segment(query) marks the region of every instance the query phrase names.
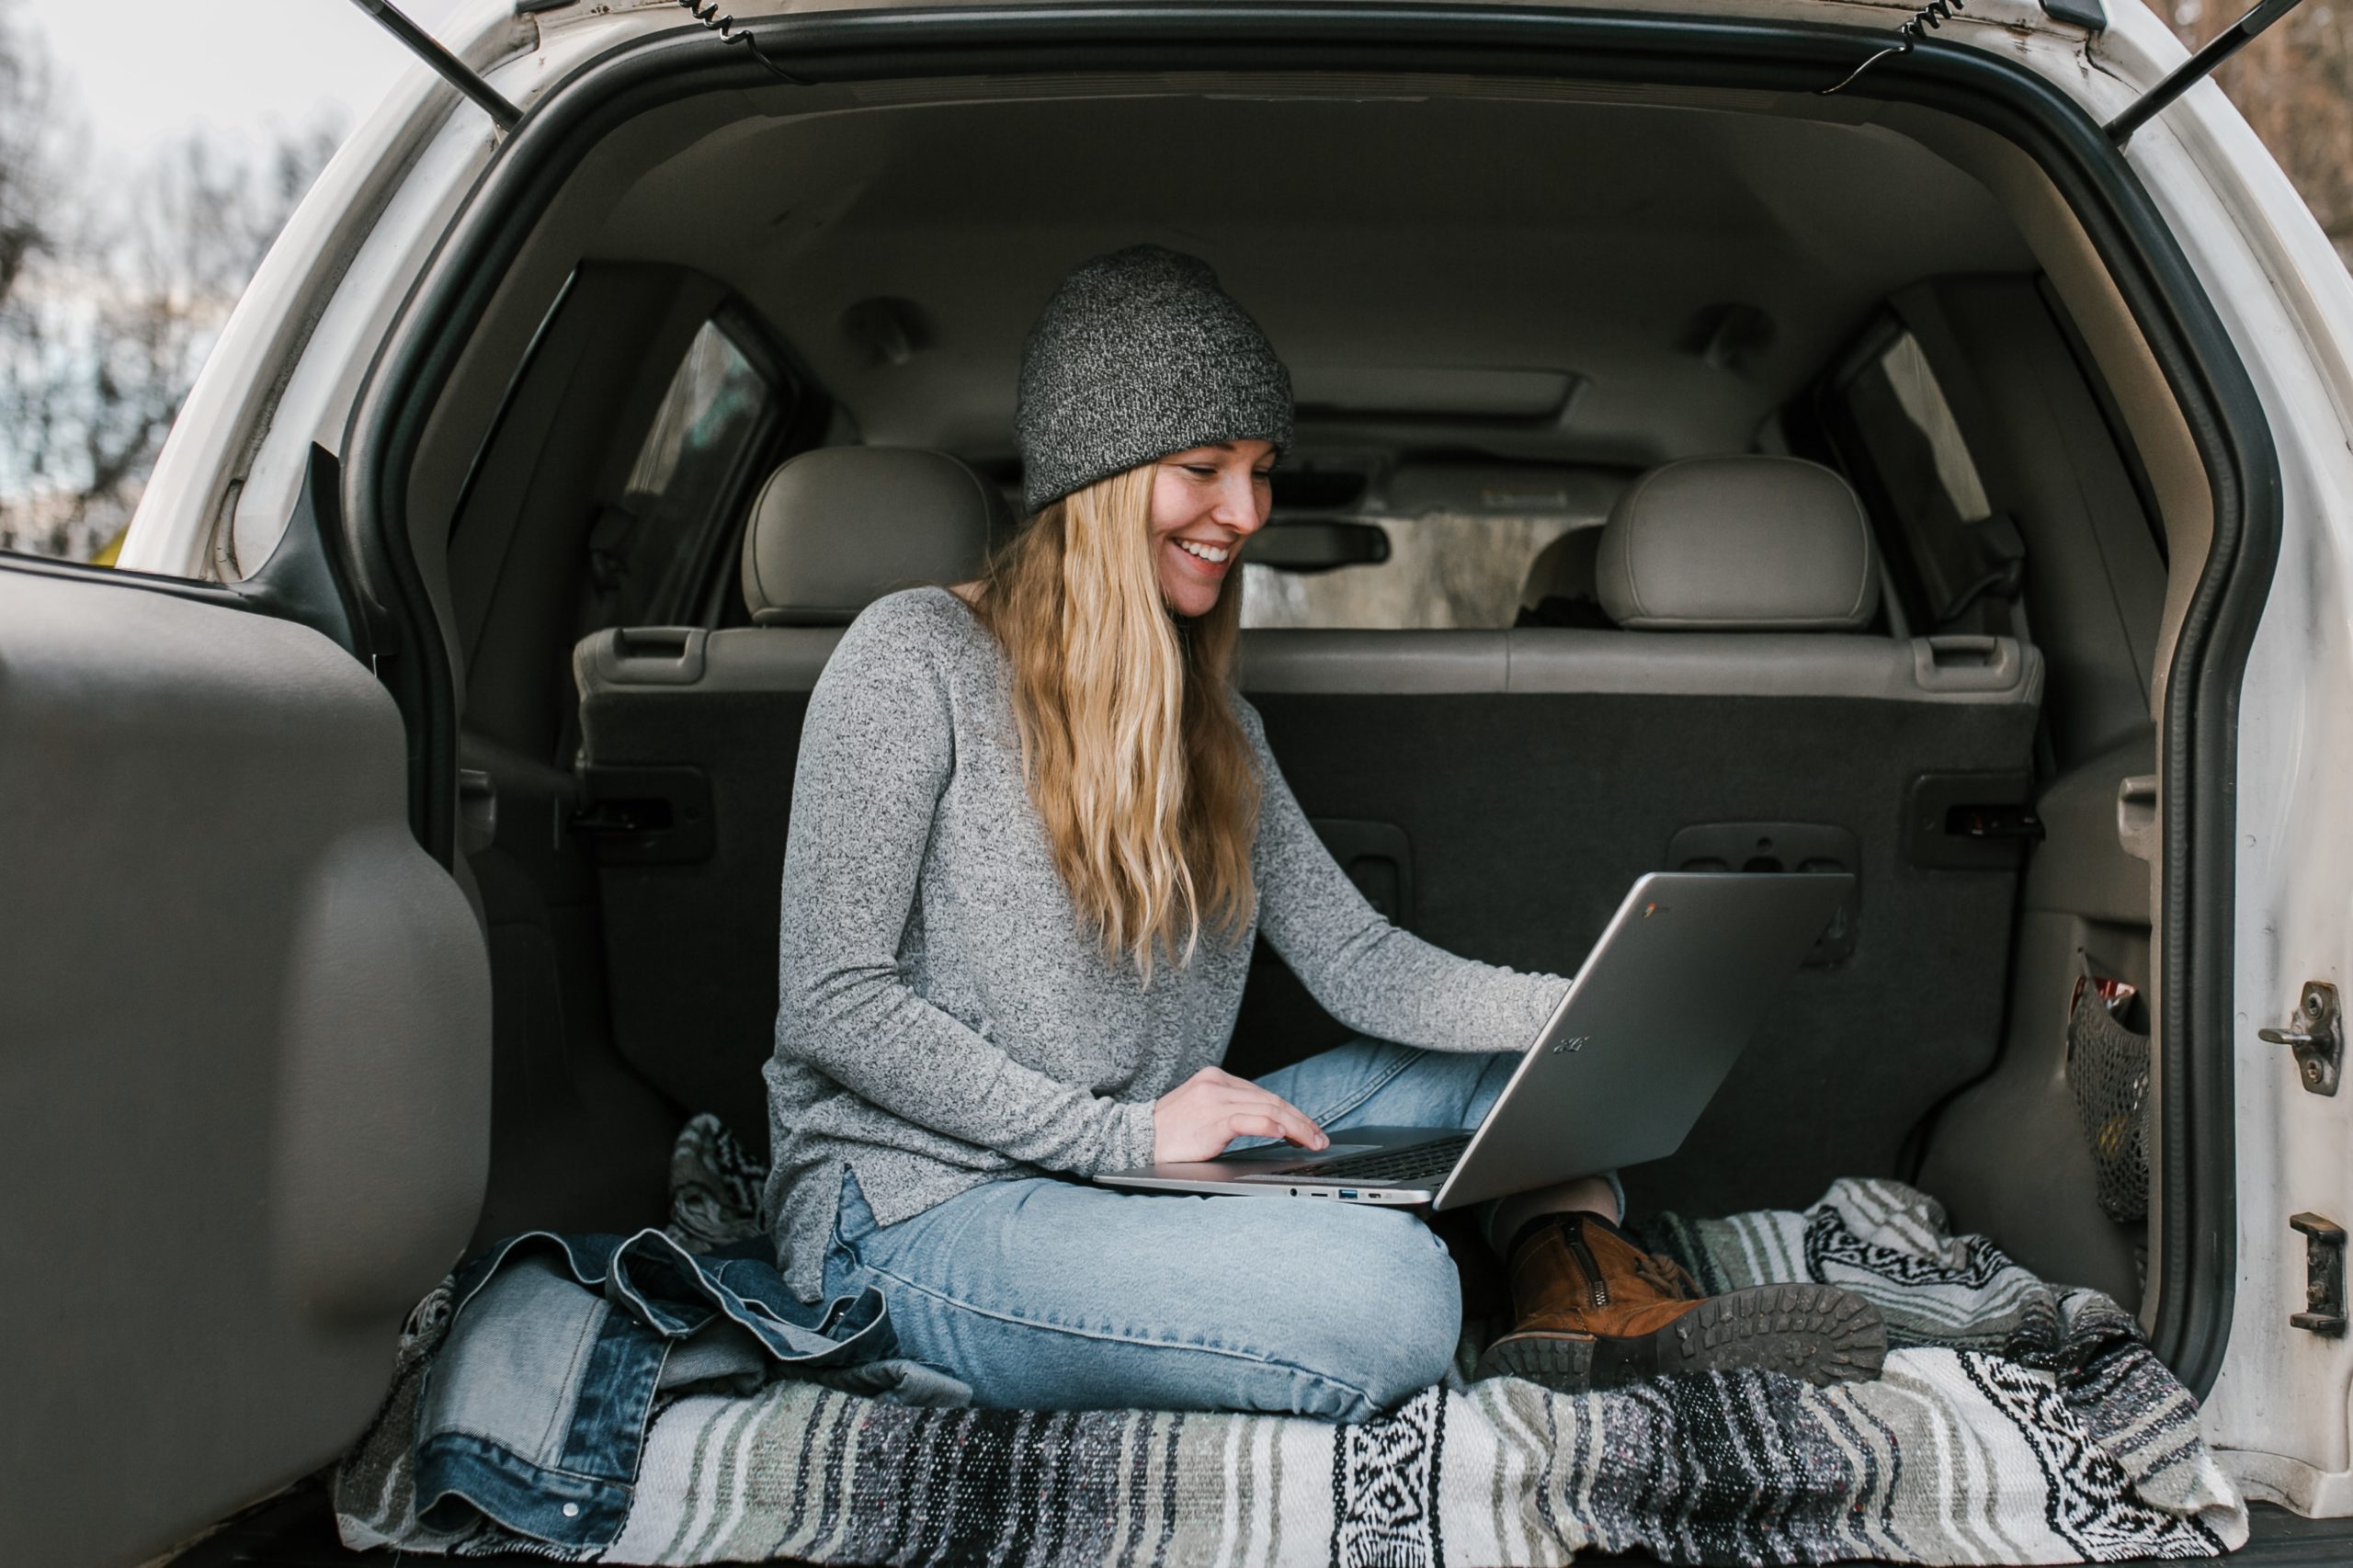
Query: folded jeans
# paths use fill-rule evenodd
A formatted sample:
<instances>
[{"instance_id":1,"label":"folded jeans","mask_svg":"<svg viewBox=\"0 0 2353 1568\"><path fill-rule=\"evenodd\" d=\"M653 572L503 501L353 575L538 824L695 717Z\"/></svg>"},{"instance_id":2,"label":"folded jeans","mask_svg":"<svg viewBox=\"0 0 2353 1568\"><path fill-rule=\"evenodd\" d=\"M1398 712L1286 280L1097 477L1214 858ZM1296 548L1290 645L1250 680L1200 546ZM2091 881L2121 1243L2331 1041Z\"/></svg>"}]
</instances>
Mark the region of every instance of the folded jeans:
<instances>
[{"instance_id":1,"label":"folded jeans","mask_svg":"<svg viewBox=\"0 0 2353 1568\"><path fill-rule=\"evenodd\" d=\"M611 1545L630 1515L643 1445L659 1397L701 1388L745 1394L785 1371L919 1404L964 1404L970 1394L954 1378L894 1357L896 1343L881 1295L870 1288L815 1304L801 1303L782 1283L766 1239L698 1256L658 1230L626 1236L529 1233L507 1239L461 1267L452 1287L452 1322L420 1392L414 1460L418 1519L434 1529L460 1529L478 1516L556 1548L588 1552Z\"/></svg>"}]
</instances>

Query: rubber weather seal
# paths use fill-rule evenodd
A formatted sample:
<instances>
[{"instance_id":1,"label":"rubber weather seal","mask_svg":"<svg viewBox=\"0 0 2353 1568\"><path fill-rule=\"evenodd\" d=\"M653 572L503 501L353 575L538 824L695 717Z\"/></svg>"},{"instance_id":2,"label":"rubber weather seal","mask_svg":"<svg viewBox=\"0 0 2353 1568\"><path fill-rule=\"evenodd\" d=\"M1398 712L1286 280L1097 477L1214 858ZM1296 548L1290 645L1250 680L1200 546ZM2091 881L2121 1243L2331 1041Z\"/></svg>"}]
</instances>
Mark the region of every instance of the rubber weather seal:
<instances>
[{"instance_id":1,"label":"rubber weather seal","mask_svg":"<svg viewBox=\"0 0 2353 1568\"><path fill-rule=\"evenodd\" d=\"M2256 391L2211 304L2132 169L2098 123L2052 85L2005 56L1932 37L1877 66L1846 95L1915 104L1972 121L2008 141L2039 164L2083 223L2178 402L2213 489L2213 542L2178 637L2167 695L2165 796L2160 1165L2154 1347L2194 1392L2204 1393L2219 1371L2234 1298L2232 883L2238 686L2279 548L2280 488L2276 454ZM1062 73L1288 72L1481 75L1816 93L1888 46L1886 28L1492 6L1208 3L1045 5L819 12L737 23L795 77L812 84ZM408 469L438 392L539 214L597 139L633 116L692 95L777 85L756 61L682 17L679 28L619 46L579 68L530 109L499 151L403 315L352 417L349 515L392 569L432 681L449 678L408 542L386 520L405 517ZM415 791L421 840L446 863L452 854L455 790L454 705L447 691L404 711L429 733L411 738Z\"/></svg>"}]
</instances>

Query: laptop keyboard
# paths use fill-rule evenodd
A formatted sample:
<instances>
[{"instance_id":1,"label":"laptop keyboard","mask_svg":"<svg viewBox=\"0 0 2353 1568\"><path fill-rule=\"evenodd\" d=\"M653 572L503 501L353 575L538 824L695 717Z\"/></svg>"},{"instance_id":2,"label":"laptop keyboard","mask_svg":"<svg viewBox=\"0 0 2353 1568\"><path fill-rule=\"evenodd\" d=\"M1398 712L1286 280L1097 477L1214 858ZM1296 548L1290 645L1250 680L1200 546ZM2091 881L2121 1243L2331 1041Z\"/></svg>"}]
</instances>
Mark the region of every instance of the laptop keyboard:
<instances>
[{"instance_id":1,"label":"laptop keyboard","mask_svg":"<svg viewBox=\"0 0 2353 1568\"><path fill-rule=\"evenodd\" d=\"M1384 1150L1294 1167L1277 1176L1249 1178L1294 1182L1302 1179L1347 1181L1368 1186L1411 1184L1444 1176L1452 1170L1472 1136L1464 1131L1400 1150Z\"/></svg>"}]
</instances>

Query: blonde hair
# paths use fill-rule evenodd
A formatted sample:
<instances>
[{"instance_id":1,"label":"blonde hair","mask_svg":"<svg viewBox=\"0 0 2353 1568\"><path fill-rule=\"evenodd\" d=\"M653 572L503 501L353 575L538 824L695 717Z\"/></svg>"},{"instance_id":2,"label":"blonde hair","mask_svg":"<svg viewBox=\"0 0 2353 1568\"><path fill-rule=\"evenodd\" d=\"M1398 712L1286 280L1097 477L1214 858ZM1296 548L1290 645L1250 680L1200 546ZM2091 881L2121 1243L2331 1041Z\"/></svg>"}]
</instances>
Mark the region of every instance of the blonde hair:
<instances>
[{"instance_id":1,"label":"blonde hair","mask_svg":"<svg viewBox=\"0 0 2353 1568\"><path fill-rule=\"evenodd\" d=\"M1111 958L1129 957L1148 986L1156 958L1189 964L1204 926L1237 941L1256 908L1250 860L1259 800L1256 760L1230 700L1230 670L1239 626L1241 573L1231 572L1214 607L1192 620L1174 617L1162 596L1149 528L1155 464L1147 463L1091 484L1040 510L984 570L974 607L1009 656L1025 780L1081 926Z\"/></svg>"}]
</instances>

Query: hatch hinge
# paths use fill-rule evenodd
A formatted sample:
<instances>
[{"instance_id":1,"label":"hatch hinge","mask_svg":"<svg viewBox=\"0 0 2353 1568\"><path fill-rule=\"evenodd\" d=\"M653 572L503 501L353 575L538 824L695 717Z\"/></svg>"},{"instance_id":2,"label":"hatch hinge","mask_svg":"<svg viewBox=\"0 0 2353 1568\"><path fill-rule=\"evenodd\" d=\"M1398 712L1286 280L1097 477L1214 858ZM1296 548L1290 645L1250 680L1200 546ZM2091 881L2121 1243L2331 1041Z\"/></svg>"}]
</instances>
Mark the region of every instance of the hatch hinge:
<instances>
[{"instance_id":1,"label":"hatch hinge","mask_svg":"<svg viewBox=\"0 0 2353 1568\"><path fill-rule=\"evenodd\" d=\"M2313 1212L2306 1211L2290 1216L2290 1227L2306 1238L2306 1310L2290 1315L2291 1325L2325 1335L2343 1335L2347 1325L2344 1269L2347 1233L2342 1227Z\"/></svg>"},{"instance_id":2,"label":"hatch hinge","mask_svg":"<svg viewBox=\"0 0 2353 1568\"><path fill-rule=\"evenodd\" d=\"M2285 1028L2261 1028L2257 1037L2268 1043L2290 1046L2303 1087L2313 1094L2331 1096L2337 1093L2343 1056L2344 1032L2336 989L2331 984L2314 980L2305 983L2292 1023Z\"/></svg>"},{"instance_id":3,"label":"hatch hinge","mask_svg":"<svg viewBox=\"0 0 2353 1568\"><path fill-rule=\"evenodd\" d=\"M2260 0L2240 20L2219 33L2182 64L2108 124L2106 131L2112 142L2120 147L2141 126L2208 75L2256 37L2301 4L2301 0Z\"/></svg>"},{"instance_id":4,"label":"hatch hinge","mask_svg":"<svg viewBox=\"0 0 2353 1568\"><path fill-rule=\"evenodd\" d=\"M351 0L420 60L488 114L502 131L513 129L521 119L523 112L389 0Z\"/></svg>"},{"instance_id":5,"label":"hatch hinge","mask_svg":"<svg viewBox=\"0 0 2353 1568\"><path fill-rule=\"evenodd\" d=\"M2053 19L2084 27L2094 34L2104 32L2109 25L2103 0L2041 0L2042 10Z\"/></svg>"}]
</instances>

